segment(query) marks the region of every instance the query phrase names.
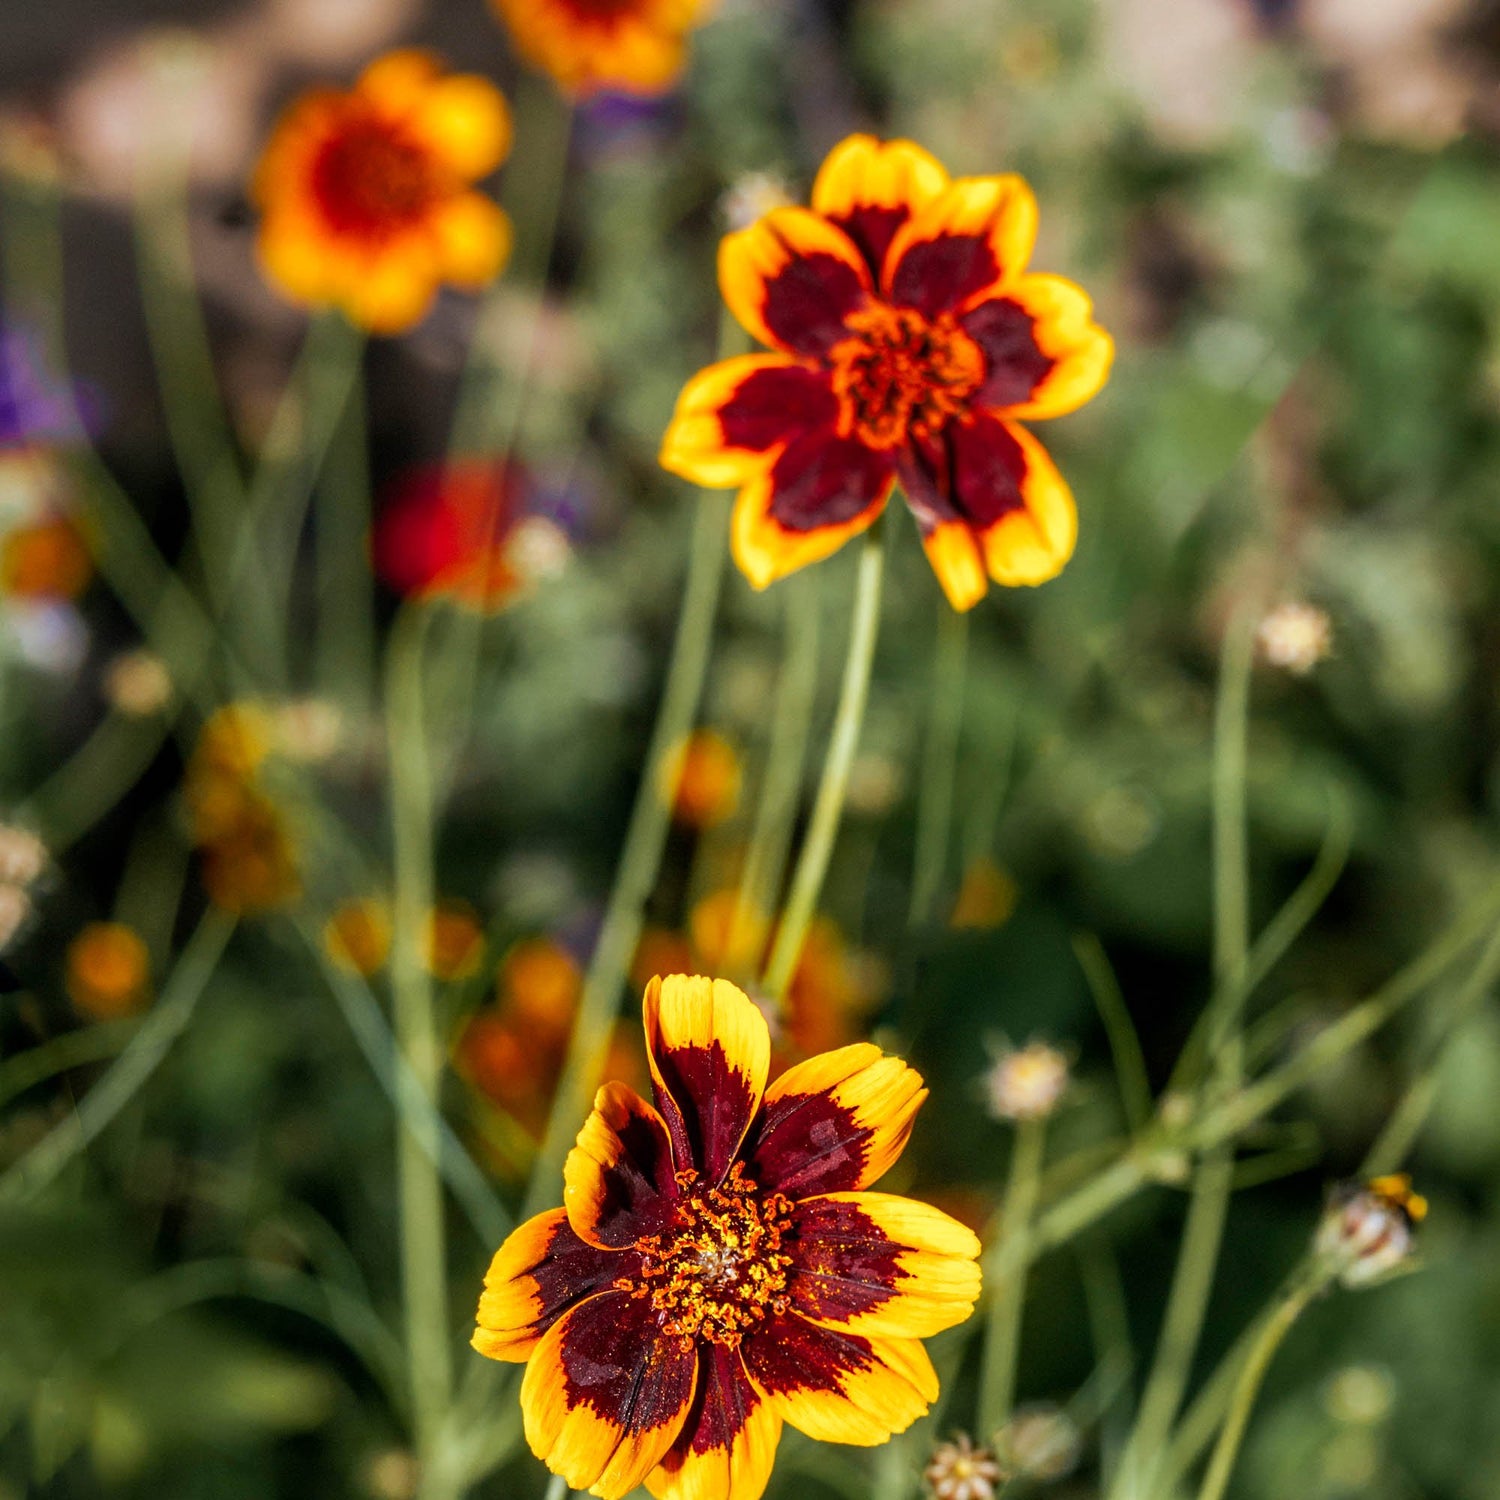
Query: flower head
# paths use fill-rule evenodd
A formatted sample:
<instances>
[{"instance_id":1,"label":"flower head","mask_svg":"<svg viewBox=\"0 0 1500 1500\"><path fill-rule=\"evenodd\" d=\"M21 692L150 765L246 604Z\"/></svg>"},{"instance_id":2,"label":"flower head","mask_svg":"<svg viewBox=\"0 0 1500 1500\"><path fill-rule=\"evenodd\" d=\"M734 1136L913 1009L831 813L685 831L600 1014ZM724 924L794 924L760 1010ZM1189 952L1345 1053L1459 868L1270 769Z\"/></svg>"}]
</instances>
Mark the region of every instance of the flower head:
<instances>
[{"instance_id":1,"label":"flower head","mask_svg":"<svg viewBox=\"0 0 1500 1500\"><path fill-rule=\"evenodd\" d=\"M988 1448L976 1448L968 1434L960 1433L951 1441L938 1444L923 1472L923 1479L934 1500L991 1500L1005 1476L993 1453Z\"/></svg>"},{"instance_id":2,"label":"flower head","mask_svg":"<svg viewBox=\"0 0 1500 1500\"><path fill-rule=\"evenodd\" d=\"M1066 1412L1053 1404L1040 1403L1017 1410L994 1439L996 1457L1007 1473L1043 1481L1064 1477L1077 1466L1081 1445L1080 1435L1076 1424Z\"/></svg>"},{"instance_id":3,"label":"flower head","mask_svg":"<svg viewBox=\"0 0 1500 1500\"><path fill-rule=\"evenodd\" d=\"M145 1002L150 963L145 943L133 928L118 922L98 922L87 925L70 943L66 957L66 990L78 1011L97 1019L113 1019L134 1013Z\"/></svg>"},{"instance_id":4,"label":"flower head","mask_svg":"<svg viewBox=\"0 0 1500 1500\"><path fill-rule=\"evenodd\" d=\"M985 1076L985 1085L991 1114L998 1118L1016 1120L1045 1118L1055 1110L1068 1086L1070 1065L1065 1055L1042 1042L1032 1042L1023 1048L1003 1050Z\"/></svg>"},{"instance_id":5,"label":"flower head","mask_svg":"<svg viewBox=\"0 0 1500 1500\"><path fill-rule=\"evenodd\" d=\"M1327 613L1314 605L1297 601L1288 601L1277 606L1260 621L1256 629L1256 643L1263 657L1269 664L1298 676L1304 676L1329 655L1332 648L1332 627Z\"/></svg>"},{"instance_id":6,"label":"flower head","mask_svg":"<svg viewBox=\"0 0 1500 1500\"><path fill-rule=\"evenodd\" d=\"M834 150L816 177L811 209L781 208L721 243L718 277L726 303L745 328L775 351L714 364L688 383L664 440L660 461L671 471L703 485L739 488L731 535L736 562L756 588L828 555L879 517L898 480L918 524L929 559L954 608L968 609L986 593L986 576L1006 585L1037 584L1057 575L1072 552L1076 531L1074 499L1042 446L1019 421L1073 412L1102 388L1112 359L1113 341L1095 324L1086 294L1067 279L1025 272L1036 231L1036 200L1019 176L951 179L936 160L912 142L853 136Z\"/></svg>"},{"instance_id":7,"label":"flower head","mask_svg":"<svg viewBox=\"0 0 1500 1500\"><path fill-rule=\"evenodd\" d=\"M1407 1174L1388 1174L1361 1184L1346 1184L1333 1191L1316 1235L1315 1250L1346 1288L1358 1288L1383 1280L1407 1261L1413 1251L1415 1227L1427 1216L1427 1199L1413 1191Z\"/></svg>"},{"instance_id":8,"label":"flower head","mask_svg":"<svg viewBox=\"0 0 1500 1500\"><path fill-rule=\"evenodd\" d=\"M512 229L502 210L471 185L497 169L509 151L511 128L508 108L500 92L479 76L444 74L433 56L403 49L373 62L349 91L318 88L293 103L278 124L256 172L253 193L262 215L258 249L265 274L289 299L308 306L339 306L353 322L376 333L397 333L422 319L443 282L475 290L497 276L509 252Z\"/></svg>"},{"instance_id":9,"label":"flower head","mask_svg":"<svg viewBox=\"0 0 1500 1500\"><path fill-rule=\"evenodd\" d=\"M444 982L452 982L470 978L478 972L484 955L485 939L484 929L476 912L466 901L447 899L435 904L427 916L422 952L425 965L433 976Z\"/></svg>"},{"instance_id":10,"label":"flower head","mask_svg":"<svg viewBox=\"0 0 1500 1500\"><path fill-rule=\"evenodd\" d=\"M389 955L392 935L391 904L383 897L367 896L343 903L335 909L324 926L322 937L325 952L335 964L346 972L365 978L371 977L383 967Z\"/></svg>"},{"instance_id":11,"label":"flower head","mask_svg":"<svg viewBox=\"0 0 1500 1500\"><path fill-rule=\"evenodd\" d=\"M373 539L374 566L384 582L403 595L443 599L485 612L500 609L516 598L531 579L521 542L523 537L520 504L523 480L517 468L478 461L460 462L415 468L398 482L377 521Z\"/></svg>"},{"instance_id":12,"label":"flower head","mask_svg":"<svg viewBox=\"0 0 1500 1500\"><path fill-rule=\"evenodd\" d=\"M0 592L11 598L32 601L76 599L84 592L93 575L93 564L88 545L78 526L66 515L51 513L38 516L8 530L0 542Z\"/></svg>"},{"instance_id":13,"label":"flower head","mask_svg":"<svg viewBox=\"0 0 1500 1500\"><path fill-rule=\"evenodd\" d=\"M740 756L731 742L714 730L700 729L687 736L673 748L663 762L662 791L679 823L698 829L713 827L731 817L738 806L742 779Z\"/></svg>"},{"instance_id":14,"label":"flower head","mask_svg":"<svg viewBox=\"0 0 1500 1500\"><path fill-rule=\"evenodd\" d=\"M518 52L530 63L551 75L565 92L584 95L606 89L636 95L660 94L671 88L682 71L686 56L685 36L698 25L709 7L708 0L492 0L495 9L509 30Z\"/></svg>"},{"instance_id":15,"label":"flower head","mask_svg":"<svg viewBox=\"0 0 1500 1500\"><path fill-rule=\"evenodd\" d=\"M866 1191L900 1155L925 1092L915 1071L864 1043L805 1061L767 1088L771 1040L763 1017L746 995L725 981L676 975L647 986L643 1013L655 1104L616 1082L602 1088L565 1167L565 1206L522 1224L498 1251L487 1275L473 1346L492 1358L528 1362L521 1393L526 1435L533 1452L572 1487L617 1500L642 1482L660 1500L710 1495L727 1500L756 1500L766 1484L784 1420L817 1439L875 1445L911 1424L937 1395L937 1378L919 1340L967 1318L979 1291L978 1241L971 1231L925 1203Z\"/></svg>"},{"instance_id":16,"label":"flower head","mask_svg":"<svg viewBox=\"0 0 1500 1500\"><path fill-rule=\"evenodd\" d=\"M104 675L104 690L106 698L118 712L134 718L142 718L156 714L166 707L172 698L173 684L170 672L165 662L153 652L141 647L126 651L109 663Z\"/></svg>"}]
</instances>

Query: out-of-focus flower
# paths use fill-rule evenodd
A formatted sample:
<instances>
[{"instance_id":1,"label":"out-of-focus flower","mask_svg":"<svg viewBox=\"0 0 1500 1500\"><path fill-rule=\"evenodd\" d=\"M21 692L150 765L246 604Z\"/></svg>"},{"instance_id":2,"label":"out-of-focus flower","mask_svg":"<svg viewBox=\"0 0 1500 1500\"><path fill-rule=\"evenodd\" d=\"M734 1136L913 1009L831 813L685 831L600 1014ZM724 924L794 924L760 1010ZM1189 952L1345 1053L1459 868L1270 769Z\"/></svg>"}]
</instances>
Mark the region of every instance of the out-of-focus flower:
<instances>
[{"instance_id":1,"label":"out-of-focus flower","mask_svg":"<svg viewBox=\"0 0 1500 1500\"><path fill-rule=\"evenodd\" d=\"M642 95L660 94L673 86L686 63L686 35L702 22L710 0L490 0L509 31L517 51L528 63L551 75L563 91L581 95L607 90Z\"/></svg>"},{"instance_id":2,"label":"out-of-focus flower","mask_svg":"<svg viewBox=\"0 0 1500 1500\"><path fill-rule=\"evenodd\" d=\"M565 1036L572 1022L582 988L582 974L577 961L567 949L550 938L538 937L520 940L509 949L502 960L497 977L497 991L501 1001L523 1025Z\"/></svg>"},{"instance_id":3,"label":"out-of-focus flower","mask_svg":"<svg viewBox=\"0 0 1500 1500\"><path fill-rule=\"evenodd\" d=\"M848 810L869 817L877 817L891 810L900 798L904 783L902 767L892 756L872 751L858 755L851 768L846 799Z\"/></svg>"},{"instance_id":4,"label":"out-of-focus flower","mask_svg":"<svg viewBox=\"0 0 1500 1500\"><path fill-rule=\"evenodd\" d=\"M428 915L423 946L424 962L433 976L445 983L471 978L478 971L485 949L484 929L474 909L465 901L445 900L437 903Z\"/></svg>"},{"instance_id":5,"label":"out-of-focus flower","mask_svg":"<svg viewBox=\"0 0 1500 1500\"><path fill-rule=\"evenodd\" d=\"M28 601L74 600L84 592L93 575L93 563L89 548L79 527L65 515L45 515L10 528L0 540L0 591L10 598Z\"/></svg>"},{"instance_id":6,"label":"out-of-focus flower","mask_svg":"<svg viewBox=\"0 0 1500 1500\"><path fill-rule=\"evenodd\" d=\"M364 1483L372 1500L414 1500L420 1488L421 1470L415 1455L406 1448L391 1448L376 1454L369 1460L364 1469Z\"/></svg>"},{"instance_id":7,"label":"out-of-focus flower","mask_svg":"<svg viewBox=\"0 0 1500 1500\"><path fill-rule=\"evenodd\" d=\"M642 931L631 965L630 976L632 984L642 990L653 976L664 973L691 972L697 964L693 945L684 934L664 927L652 925Z\"/></svg>"},{"instance_id":8,"label":"out-of-focus flower","mask_svg":"<svg viewBox=\"0 0 1500 1500\"><path fill-rule=\"evenodd\" d=\"M368 978L383 968L389 954L392 935L390 903L382 897L369 896L344 903L336 908L324 927L323 940L325 951L338 966L355 975Z\"/></svg>"},{"instance_id":9,"label":"out-of-focus flower","mask_svg":"<svg viewBox=\"0 0 1500 1500\"><path fill-rule=\"evenodd\" d=\"M989 930L1003 926L1013 913L1019 897L1019 889L1015 881L990 858L981 856L971 861L966 868L950 919L951 928Z\"/></svg>"},{"instance_id":10,"label":"out-of-focus flower","mask_svg":"<svg viewBox=\"0 0 1500 1500\"><path fill-rule=\"evenodd\" d=\"M522 581L532 583L548 582L560 576L567 566L572 550L567 534L556 522L545 516L535 515L521 519L510 537L509 550L511 563Z\"/></svg>"},{"instance_id":11,"label":"out-of-focus flower","mask_svg":"<svg viewBox=\"0 0 1500 1500\"><path fill-rule=\"evenodd\" d=\"M732 525L734 559L757 589L836 550L879 517L899 480L940 583L955 609L972 608L992 580L1003 585L1040 584L1060 572L1073 550L1078 525L1073 497L1044 448L1020 421L1059 416L1083 406L1104 385L1113 356L1112 339L1093 322L1088 295L1062 277L1024 273L1036 235L1037 206L1029 186L1016 175L951 180L936 159L914 143L853 136L833 150L814 183L811 209L780 209L721 243L718 278L726 304L748 331L778 352L738 357L702 370L684 389L663 443L660 460L668 470L703 486L739 488Z\"/></svg>"},{"instance_id":12,"label":"out-of-focus flower","mask_svg":"<svg viewBox=\"0 0 1500 1500\"><path fill-rule=\"evenodd\" d=\"M1328 1382L1324 1391L1324 1405L1330 1417L1342 1424L1365 1427L1378 1425L1390 1415L1396 1400L1396 1385L1389 1370L1379 1366L1365 1365L1351 1365L1337 1372Z\"/></svg>"},{"instance_id":13,"label":"out-of-focus flower","mask_svg":"<svg viewBox=\"0 0 1500 1500\"><path fill-rule=\"evenodd\" d=\"M316 764L327 760L338 750L344 731L344 717L337 705L325 699L308 697L281 704L274 712L276 749L290 761L302 764Z\"/></svg>"},{"instance_id":14,"label":"out-of-focus flower","mask_svg":"<svg viewBox=\"0 0 1500 1500\"><path fill-rule=\"evenodd\" d=\"M741 760L738 751L724 736L713 730L699 729L689 735L669 752L662 764L662 795L670 804L676 821L693 828L704 829L718 825L730 817L738 806L742 780Z\"/></svg>"},{"instance_id":15,"label":"out-of-focus flower","mask_svg":"<svg viewBox=\"0 0 1500 1500\"><path fill-rule=\"evenodd\" d=\"M301 887L298 857L286 814L261 784L261 773L275 745L275 723L261 704L239 701L220 708L206 720L186 770L184 792L194 840L202 854L202 876L211 899L226 910L243 915L273 909L294 899Z\"/></svg>"},{"instance_id":16,"label":"out-of-focus flower","mask_svg":"<svg viewBox=\"0 0 1500 1500\"><path fill-rule=\"evenodd\" d=\"M24 326L0 326L0 449L19 448L40 444L64 446L86 436L85 421L97 413L98 397L89 387L69 383L49 370L38 337Z\"/></svg>"},{"instance_id":17,"label":"out-of-focus flower","mask_svg":"<svg viewBox=\"0 0 1500 1500\"><path fill-rule=\"evenodd\" d=\"M1262 656L1269 664L1298 676L1306 675L1331 653L1332 645L1332 627L1328 614L1318 607L1299 601L1288 601L1279 605L1264 617L1256 626L1256 643Z\"/></svg>"},{"instance_id":18,"label":"out-of-focus flower","mask_svg":"<svg viewBox=\"0 0 1500 1500\"><path fill-rule=\"evenodd\" d=\"M118 712L133 717L146 717L159 712L171 701L174 686L167 666L156 654L144 648L137 648L121 654L110 663L104 674L104 692L108 701Z\"/></svg>"},{"instance_id":19,"label":"out-of-focus flower","mask_svg":"<svg viewBox=\"0 0 1500 1500\"><path fill-rule=\"evenodd\" d=\"M374 54L412 25L420 8L418 0L268 0L260 9L257 39L281 57L312 67L340 67Z\"/></svg>"},{"instance_id":20,"label":"out-of-focus flower","mask_svg":"<svg viewBox=\"0 0 1500 1500\"><path fill-rule=\"evenodd\" d=\"M1414 1229L1428 1214L1427 1199L1413 1191L1407 1174L1392 1174L1374 1178L1365 1184L1345 1184L1333 1191L1315 1237L1315 1253L1346 1288L1359 1288L1384 1280L1410 1258L1414 1245Z\"/></svg>"},{"instance_id":21,"label":"out-of-focus flower","mask_svg":"<svg viewBox=\"0 0 1500 1500\"><path fill-rule=\"evenodd\" d=\"M89 647L89 629L81 614L71 603L56 600L14 601L5 616L18 659L37 670L61 677L71 676L78 671L87 655Z\"/></svg>"},{"instance_id":22,"label":"out-of-focus flower","mask_svg":"<svg viewBox=\"0 0 1500 1500\"><path fill-rule=\"evenodd\" d=\"M118 922L95 922L82 929L69 944L66 957L66 989L76 1009L96 1019L113 1019L133 1014L145 1005L150 961L145 943L133 928Z\"/></svg>"},{"instance_id":23,"label":"out-of-focus flower","mask_svg":"<svg viewBox=\"0 0 1500 1500\"><path fill-rule=\"evenodd\" d=\"M959 1432L952 1441L937 1444L923 1472L923 1479L933 1500L991 1500L1005 1477L991 1450L974 1445L968 1434Z\"/></svg>"},{"instance_id":24,"label":"out-of-focus flower","mask_svg":"<svg viewBox=\"0 0 1500 1500\"><path fill-rule=\"evenodd\" d=\"M1041 1042L1033 1042L1023 1048L1004 1050L985 1075L985 1087L990 1111L996 1118L1014 1120L1033 1120L1047 1117L1055 1110L1069 1084L1069 1062L1061 1052Z\"/></svg>"},{"instance_id":25,"label":"out-of-focus flower","mask_svg":"<svg viewBox=\"0 0 1500 1500\"><path fill-rule=\"evenodd\" d=\"M1064 1477L1077 1466L1081 1451L1081 1437L1076 1424L1066 1412L1054 1405L1040 1403L1019 1409L996 1435L994 1441L996 1459L1008 1474L1047 1482Z\"/></svg>"},{"instance_id":26,"label":"out-of-focus flower","mask_svg":"<svg viewBox=\"0 0 1500 1500\"><path fill-rule=\"evenodd\" d=\"M37 880L45 867L47 859L47 848L33 831L16 825L0 824L0 883L27 888Z\"/></svg>"},{"instance_id":27,"label":"out-of-focus flower","mask_svg":"<svg viewBox=\"0 0 1500 1500\"><path fill-rule=\"evenodd\" d=\"M784 1420L819 1440L875 1445L914 1422L938 1395L938 1380L920 1341L967 1318L980 1291L979 1241L972 1231L915 1200L864 1192L898 1158L925 1092L916 1072L868 1044L814 1059L767 1087L771 1042L763 1017L747 997L727 982L676 975L650 983L643 1009L655 1105L620 1083L605 1085L564 1169L566 1205L522 1224L499 1249L487 1273L472 1343L485 1356L529 1365L520 1389L525 1432L532 1451L571 1487L618 1500L643 1483L661 1500L713 1495L760 1500Z\"/></svg>"},{"instance_id":28,"label":"out-of-focus flower","mask_svg":"<svg viewBox=\"0 0 1500 1500\"><path fill-rule=\"evenodd\" d=\"M512 132L508 107L499 91L478 75L444 75L435 58L418 50L390 52L369 67L350 91L318 89L296 101L281 118L257 169L252 193L263 215L257 248L267 278L293 301L313 307L338 306L355 323L375 333L396 333L424 317L442 283L477 290L498 275L509 253L512 227L502 209L471 185L495 170L508 154Z\"/></svg>"},{"instance_id":29,"label":"out-of-focus flower","mask_svg":"<svg viewBox=\"0 0 1500 1500\"><path fill-rule=\"evenodd\" d=\"M724 194L721 201L721 213L730 232L746 230L771 212L792 206L792 201L785 180L768 172L752 172L738 178Z\"/></svg>"},{"instance_id":30,"label":"out-of-focus flower","mask_svg":"<svg viewBox=\"0 0 1500 1500\"><path fill-rule=\"evenodd\" d=\"M514 600L530 580L515 549L526 480L519 468L477 460L427 466L411 471L397 483L376 522L373 540L374 566L385 583L402 595L445 599L483 612L500 609Z\"/></svg>"}]
</instances>

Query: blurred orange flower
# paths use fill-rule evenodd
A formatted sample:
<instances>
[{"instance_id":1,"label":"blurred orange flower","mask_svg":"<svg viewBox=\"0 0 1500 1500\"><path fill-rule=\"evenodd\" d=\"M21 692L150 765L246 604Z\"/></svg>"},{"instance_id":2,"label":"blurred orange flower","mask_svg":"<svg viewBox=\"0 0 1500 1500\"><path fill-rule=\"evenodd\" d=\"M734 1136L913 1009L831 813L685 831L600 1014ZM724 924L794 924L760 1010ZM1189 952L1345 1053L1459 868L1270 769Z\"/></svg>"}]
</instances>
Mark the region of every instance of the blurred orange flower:
<instances>
[{"instance_id":1,"label":"blurred orange flower","mask_svg":"<svg viewBox=\"0 0 1500 1500\"><path fill-rule=\"evenodd\" d=\"M436 904L428 916L424 947L426 964L433 976L442 981L449 982L470 978L478 972L485 948L484 930L474 909L463 901L445 900Z\"/></svg>"},{"instance_id":2,"label":"blurred orange flower","mask_svg":"<svg viewBox=\"0 0 1500 1500\"><path fill-rule=\"evenodd\" d=\"M680 75L686 62L686 36L704 20L710 0L491 0L509 30L517 51L532 65L550 74L565 92L584 95L604 89L640 95L653 95L669 91Z\"/></svg>"},{"instance_id":3,"label":"blurred orange flower","mask_svg":"<svg viewBox=\"0 0 1500 1500\"><path fill-rule=\"evenodd\" d=\"M700 729L689 735L670 752L663 764L663 795L669 798L675 819L688 826L703 829L722 823L733 814L738 805L741 790L742 774L739 754L727 738L712 730Z\"/></svg>"},{"instance_id":4,"label":"blurred orange flower","mask_svg":"<svg viewBox=\"0 0 1500 1500\"><path fill-rule=\"evenodd\" d=\"M427 52L402 49L375 61L349 91L314 89L290 106L277 125L254 176L253 195L262 215L258 247L262 267L269 280L294 302L314 307L339 306L353 322L375 333L397 333L422 319L443 282L476 290L497 276L509 254L512 227L501 209L471 185L495 170L508 154L512 133L508 107L499 91L481 76L445 74Z\"/></svg>"},{"instance_id":5,"label":"blurred orange flower","mask_svg":"<svg viewBox=\"0 0 1500 1500\"><path fill-rule=\"evenodd\" d=\"M522 477L516 468L477 460L425 466L411 471L398 482L375 524L372 549L376 571L391 588L404 595L428 598L439 597L483 611L499 610L514 599L530 580L513 549L519 517Z\"/></svg>"},{"instance_id":6,"label":"blurred orange flower","mask_svg":"<svg viewBox=\"0 0 1500 1500\"><path fill-rule=\"evenodd\" d=\"M66 953L66 989L75 1007L85 1015L102 1020L124 1017L139 1011L146 1003L149 959L145 943L131 927L117 922L94 922L83 928L71 942Z\"/></svg>"},{"instance_id":7,"label":"blurred orange flower","mask_svg":"<svg viewBox=\"0 0 1500 1500\"><path fill-rule=\"evenodd\" d=\"M56 514L43 516L12 528L0 543L0 591L11 597L29 600L78 598L92 579L93 565L88 546L78 527L67 518Z\"/></svg>"},{"instance_id":8,"label":"blurred orange flower","mask_svg":"<svg viewBox=\"0 0 1500 1500\"><path fill-rule=\"evenodd\" d=\"M1019 898L1019 890L1014 879L989 858L981 857L970 862L965 871L950 919L950 926L955 929L993 929L1002 926L1011 916Z\"/></svg>"},{"instance_id":9,"label":"blurred orange flower","mask_svg":"<svg viewBox=\"0 0 1500 1500\"><path fill-rule=\"evenodd\" d=\"M572 1021L581 992L583 976L576 960L566 948L549 938L539 937L522 940L512 946L502 960L497 979L497 990L500 998L521 1022L565 1035Z\"/></svg>"},{"instance_id":10,"label":"blurred orange flower","mask_svg":"<svg viewBox=\"0 0 1500 1500\"><path fill-rule=\"evenodd\" d=\"M390 904L381 897L370 896L344 903L336 909L324 927L323 940L325 950L334 963L348 972L367 978L379 971L389 956L392 933Z\"/></svg>"}]
</instances>

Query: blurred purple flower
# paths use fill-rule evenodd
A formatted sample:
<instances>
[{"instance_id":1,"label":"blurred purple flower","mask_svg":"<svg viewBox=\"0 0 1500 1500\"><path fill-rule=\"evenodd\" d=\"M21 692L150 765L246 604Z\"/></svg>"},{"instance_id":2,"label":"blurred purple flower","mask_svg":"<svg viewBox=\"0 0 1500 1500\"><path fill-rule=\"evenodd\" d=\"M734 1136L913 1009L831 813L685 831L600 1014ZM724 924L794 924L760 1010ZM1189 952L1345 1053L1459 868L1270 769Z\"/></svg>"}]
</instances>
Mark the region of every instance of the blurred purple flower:
<instances>
[{"instance_id":1,"label":"blurred purple flower","mask_svg":"<svg viewBox=\"0 0 1500 1500\"><path fill-rule=\"evenodd\" d=\"M681 115L680 107L670 95L658 97L640 97L604 92L591 97L578 106L576 138L580 154L594 164L651 150L678 127Z\"/></svg>"},{"instance_id":2,"label":"blurred purple flower","mask_svg":"<svg viewBox=\"0 0 1500 1500\"><path fill-rule=\"evenodd\" d=\"M80 383L70 384L49 369L41 351L41 341L33 331L22 327L0 325L0 447L22 446L33 443L65 443L80 439L97 429L100 402L93 389Z\"/></svg>"}]
</instances>

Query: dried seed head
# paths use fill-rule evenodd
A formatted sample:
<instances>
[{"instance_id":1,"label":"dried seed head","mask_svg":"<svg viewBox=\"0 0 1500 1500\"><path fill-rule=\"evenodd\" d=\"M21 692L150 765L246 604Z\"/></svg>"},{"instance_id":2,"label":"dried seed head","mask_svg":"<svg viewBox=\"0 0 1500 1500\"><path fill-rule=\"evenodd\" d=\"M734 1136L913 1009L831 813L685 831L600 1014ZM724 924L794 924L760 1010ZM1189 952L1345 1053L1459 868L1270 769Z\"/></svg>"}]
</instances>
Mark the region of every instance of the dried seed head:
<instances>
[{"instance_id":1,"label":"dried seed head","mask_svg":"<svg viewBox=\"0 0 1500 1500\"><path fill-rule=\"evenodd\" d=\"M1007 1477L990 1449L975 1447L968 1434L958 1433L952 1441L937 1444L922 1476L929 1492L937 1500L992 1500L1001 1482Z\"/></svg>"}]
</instances>

